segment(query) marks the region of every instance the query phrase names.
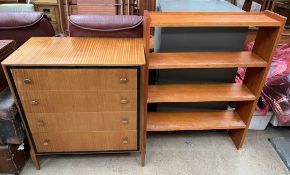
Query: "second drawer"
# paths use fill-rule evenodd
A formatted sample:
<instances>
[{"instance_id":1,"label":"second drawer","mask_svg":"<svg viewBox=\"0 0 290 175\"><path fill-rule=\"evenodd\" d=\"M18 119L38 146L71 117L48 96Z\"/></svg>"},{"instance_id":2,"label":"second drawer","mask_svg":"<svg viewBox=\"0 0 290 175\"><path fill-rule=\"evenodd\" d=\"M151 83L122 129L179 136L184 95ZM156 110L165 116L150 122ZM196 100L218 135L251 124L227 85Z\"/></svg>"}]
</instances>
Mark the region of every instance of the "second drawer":
<instances>
[{"instance_id":1,"label":"second drawer","mask_svg":"<svg viewBox=\"0 0 290 175\"><path fill-rule=\"evenodd\" d=\"M119 111L117 112L103 112L81 113L37 113L33 114L31 113L26 115L30 128L32 133L57 131L60 132L80 132L101 131L124 130L137 130L137 112L129 112L127 111L123 112Z\"/></svg>"},{"instance_id":2,"label":"second drawer","mask_svg":"<svg viewBox=\"0 0 290 175\"><path fill-rule=\"evenodd\" d=\"M48 113L85 112L94 112L117 111L137 111L137 91L73 91L75 92L67 91L58 92L56 91L46 91L26 92L20 91L19 93L22 104L26 113Z\"/></svg>"}]
</instances>

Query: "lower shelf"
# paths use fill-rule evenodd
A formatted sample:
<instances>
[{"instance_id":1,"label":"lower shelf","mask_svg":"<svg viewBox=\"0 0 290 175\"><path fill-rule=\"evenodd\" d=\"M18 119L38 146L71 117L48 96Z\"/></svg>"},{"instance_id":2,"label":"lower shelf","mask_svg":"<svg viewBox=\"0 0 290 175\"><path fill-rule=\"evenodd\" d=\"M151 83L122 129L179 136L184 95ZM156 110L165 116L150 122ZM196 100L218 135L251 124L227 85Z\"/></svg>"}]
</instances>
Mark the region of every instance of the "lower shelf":
<instances>
[{"instance_id":1,"label":"lower shelf","mask_svg":"<svg viewBox=\"0 0 290 175\"><path fill-rule=\"evenodd\" d=\"M235 111L230 111L225 110L221 111L205 111L183 112L148 112L147 127L147 131L167 131L188 130L198 130L231 129L239 129L246 128L245 124L240 117Z\"/></svg>"}]
</instances>

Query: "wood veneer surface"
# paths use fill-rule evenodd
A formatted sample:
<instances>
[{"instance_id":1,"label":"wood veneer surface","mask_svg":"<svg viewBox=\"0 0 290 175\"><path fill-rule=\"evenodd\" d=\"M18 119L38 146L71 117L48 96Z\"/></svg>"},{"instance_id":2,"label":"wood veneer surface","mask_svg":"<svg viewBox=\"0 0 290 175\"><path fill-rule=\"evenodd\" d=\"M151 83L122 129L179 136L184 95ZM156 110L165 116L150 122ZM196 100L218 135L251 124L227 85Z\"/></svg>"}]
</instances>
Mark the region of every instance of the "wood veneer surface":
<instances>
[{"instance_id":1,"label":"wood veneer surface","mask_svg":"<svg viewBox=\"0 0 290 175\"><path fill-rule=\"evenodd\" d=\"M106 131L137 130L137 111L111 111L109 112L91 112L69 113L27 113L26 115L32 133L45 132L51 132L55 131L64 132L79 132L102 131Z\"/></svg>"},{"instance_id":2,"label":"wood veneer surface","mask_svg":"<svg viewBox=\"0 0 290 175\"><path fill-rule=\"evenodd\" d=\"M120 90L124 91L131 90L137 90L137 69L11 69L17 89L20 91L24 90L25 91L46 90L53 91L51 90L64 91L78 91L82 90L86 91L103 90ZM31 82L27 84L23 81L28 78Z\"/></svg>"},{"instance_id":3,"label":"wood veneer surface","mask_svg":"<svg viewBox=\"0 0 290 175\"><path fill-rule=\"evenodd\" d=\"M148 112L148 118L147 131L166 131L187 130L199 130L222 129L230 129L245 128L246 126L245 124L239 116L235 111L195 111L191 112Z\"/></svg>"},{"instance_id":4,"label":"wood veneer surface","mask_svg":"<svg viewBox=\"0 0 290 175\"><path fill-rule=\"evenodd\" d=\"M153 53L149 55L149 69L166 69L175 68L173 69L180 68L216 68L239 67L267 67L267 62L255 54L250 52L192 52L190 53Z\"/></svg>"},{"instance_id":5,"label":"wood veneer surface","mask_svg":"<svg viewBox=\"0 0 290 175\"><path fill-rule=\"evenodd\" d=\"M30 92L20 91L19 93L21 102L22 102L25 113L48 113L85 112L95 112L118 111L137 111L137 99L136 97L137 91L63 91L59 92L55 91L40 91ZM37 104L33 105L32 102L37 100ZM127 100L127 102L123 104L121 100Z\"/></svg>"},{"instance_id":6,"label":"wood veneer surface","mask_svg":"<svg viewBox=\"0 0 290 175\"><path fill-rule=\"evenodd\" d=\"M139 66L145 64L144 52L142 38L89 38L67 37L36 37L30 39L19 48L5 60L2 64L7 65L15 65L48 66Z\"/></svg>"},{"instance_id":7,"label":"wood veneer surface","mask_svg":"<svg viewBox=\"0 0 290 175\"><path fill-rule=\"evenodd\" d=\"M61 152L82 151L94 151L98 150L100 151L105 150L103 151L118 150L130 150L137 149L137 140L136 138L137 134L136 130L132 130L128 131L113 131L107 132L109 131L87 132L61 132L39 133L33 133L33 137L35 141L38 152ZM123 143L123 139L127 139L127 143ZM45 141L48 144L44 144Z\"/></svg>"},{"instance_id":8,"label":"wood veneer surface","mask_svg":"<svg viewBox=\"0 0 290 175\"><path fill-rule=\"evenodd\" d=\"M167 27L192 27L196 26L200 27L204 26L209 27L224 27L228 26L229 27L241 27L260 26L258 27L266 26L270 26L272 27L276 26L278 27L282 25L281 21L275 19L267 13L243 12L234 12L236 13L228 12L189 12L191 13L183 12L162 12L163 15L157 12L150 12L150 17L151 21L150 26L153 27L162 27L160 26Z\"/></svg>"},{"instance_id":9,"label":"wood veneer surface","mask_svg":"<svg viewBox=\"0 0 290 175\"><path fill-rule=\"evenodd\" d=\"M193 84L187 85L189 84L175 85L150 85L148 89L148 103L176 102L196 102L219 101L250 101L256 99L255 95L245 86L240 84L234 83L222 83L220 84Z\"/></svg>"}]
</instances>

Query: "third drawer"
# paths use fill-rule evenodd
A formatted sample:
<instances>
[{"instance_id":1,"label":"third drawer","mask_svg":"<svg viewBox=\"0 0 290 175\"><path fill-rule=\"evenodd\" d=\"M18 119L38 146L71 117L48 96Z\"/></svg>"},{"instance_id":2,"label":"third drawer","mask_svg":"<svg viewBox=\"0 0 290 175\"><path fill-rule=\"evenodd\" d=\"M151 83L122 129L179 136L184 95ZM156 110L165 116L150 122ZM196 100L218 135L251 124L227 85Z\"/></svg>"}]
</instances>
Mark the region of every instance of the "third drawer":
<instances>
[{"instance_id":1,"label":"third drawer","mask_svg":"<svg viewBox=\"0 0 290 175\"><path fill-rule=\"evenodd\" d=\"M57 131L62 132L85 132L96 131L131 130L137 130L137 112L133 111L120 111L116 112L102 112L80 113L32 113L26 114L27 119L32 133L45 132Z\"/></svg>"}]
</instances>

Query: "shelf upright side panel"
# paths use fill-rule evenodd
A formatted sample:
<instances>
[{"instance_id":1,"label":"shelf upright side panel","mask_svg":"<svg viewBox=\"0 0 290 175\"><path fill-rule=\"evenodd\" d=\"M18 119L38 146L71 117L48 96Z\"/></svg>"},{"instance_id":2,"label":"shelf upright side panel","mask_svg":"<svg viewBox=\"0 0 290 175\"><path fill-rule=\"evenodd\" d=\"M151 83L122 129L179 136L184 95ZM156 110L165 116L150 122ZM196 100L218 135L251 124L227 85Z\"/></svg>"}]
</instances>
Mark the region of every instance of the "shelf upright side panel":
<instances>
[{"instance_id":1,"label":"shelf upright side panel","mask_svg":"<svg viewBox=\"0 0 290 175\"><path fill-rule=\"evenodd\" d=\"M147 139L147 108L148 88L148 81L149 77L148 72L148 62L150 47L150 19L148 11L145 10L144 13L145 20L144 21L143 35L144 47L146 62L142 69L142 88L141 86L142 94L143 94L142 97L141 102L142 100L141 106L142 104L141 111L142 109L141 113L143 121L143 132L142 137L141 156L141 165L144 166L145 164L146 149Z\"/></svg>"},{"instance_id":2,"label":"shelf upright side panel","mask_svg":"<svg viewBox=\"0 0 290 175\"><path fill-rule=\"evenodd\" d=\"M265 82L267 74L271 64L273 56L275 53L276 48L278 44L285 25L286 19L280 16L270 12L266 12L266 14L275 19L281 22L281 27L260 27L257 35L253 49L253 52L262 58L268 63L266 68L248 68L244 79L244 83L256 97L259 97ZM245 123L247 127L244 129L230 130L230 134L235 144L238 149L242 147L245 138L248 130L249 125L255 110L257 104L258 98L254 101L244 102L238 102L237 112Z\"/></svg>"}]
</instances>

